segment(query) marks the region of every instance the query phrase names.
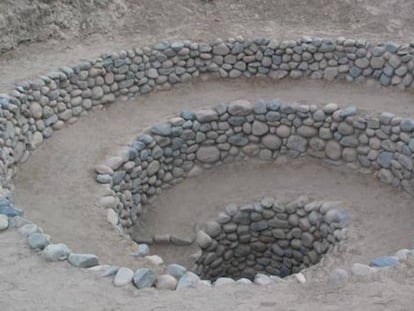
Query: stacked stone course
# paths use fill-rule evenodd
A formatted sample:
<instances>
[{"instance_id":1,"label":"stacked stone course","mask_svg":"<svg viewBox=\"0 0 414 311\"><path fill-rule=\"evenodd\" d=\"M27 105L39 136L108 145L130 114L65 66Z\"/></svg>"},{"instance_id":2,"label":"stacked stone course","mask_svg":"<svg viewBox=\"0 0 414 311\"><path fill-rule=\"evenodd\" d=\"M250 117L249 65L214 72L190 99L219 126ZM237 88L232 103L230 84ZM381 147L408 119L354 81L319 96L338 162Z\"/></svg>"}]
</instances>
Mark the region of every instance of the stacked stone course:
<instances>
[{"instance_id":1,"label":"stacked stone course","mask_svg":"<svg viewBox=\"0 0 414 311\"><path fill-rule=\"evenodd\" d=\"M335 104L328 104L323 107L312 105L285 104L278 101L251 103L245 100L237 100L227 104L221 104L212 109L206 109L194 112L186 111L168 121L156 124L145 133L138 136L136 140L118 156L110 159L104 164L99 166L98 182L110 185L113 195L102 199L111 202L111 207L118 213L120 226L127 229L131 227L142 213L144 204L165 189L198 172L203 168L210 168L235 161L256 158L266 161L272 161L280 155L285 155L293 158L306 155L338 164L343 164L376 174L382 182L398 187L412 194L414 193L413 165L414 143L414 121L397 117L389 113L382 113L377 116L363 116L353 105L342 109Z\"/></svg>"},{"instance_id":2,"label":"stacked stone course","mask_svg":"<svg viewBox=\"0 0 414 311\"><path fill-rule=\"evenodd\" d=\"M298 273L305 268L318 263L323 255L345 240L349 220L347 212L343 210L340 202L309 201L307 197L301 197L296 200L283 204L272 198L268 197L259 202L239 206L232 204L228 205L215 221L208 222L198 234L197 242L203 251L193 270L203 279L214 280L220 277L229 277L237 280L244 277L253 281L258 273L274 275L282 278L294 273Z\"/></svg>"}]
</instances>

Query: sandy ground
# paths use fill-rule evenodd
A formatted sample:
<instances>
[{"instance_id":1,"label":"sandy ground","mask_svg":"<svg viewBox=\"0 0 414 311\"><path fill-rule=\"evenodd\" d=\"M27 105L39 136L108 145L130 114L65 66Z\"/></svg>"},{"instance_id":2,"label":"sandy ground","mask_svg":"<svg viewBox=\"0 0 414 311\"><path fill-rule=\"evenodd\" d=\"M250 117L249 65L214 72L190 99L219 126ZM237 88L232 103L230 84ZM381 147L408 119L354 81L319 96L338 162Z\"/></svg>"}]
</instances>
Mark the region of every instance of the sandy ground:
<instances>
[{"instance_id":1,"label":"sandy ground","mask_svg":"<svg viewBox=\"0 0 414 311\"><path fill-rule=\"evenodd\" d=\"M78 62L83 59L92 59L104 52L152 44L162 40L213 40L219 37L224 39L233 36L297 39L301 36L337 37L341 36L382 41L388 40L405 43L414 40L414 2L410 0L288 0L215 0L211 1L197 0L176 0L172 1L158 0L82 0L60 1L28 0L5 0L0 3L0 91L8 90L13 83L55 70L60 66ZM10 37L15 49L2 53L1 47ZM9 24L3 16L11 15Z\"/></svg>"},{"instance_id":2,"label":"sandy ground","mask_svg":"<svg viewBox=\"0 0 414 311\"><path fill-rule=\"evenodd\" d=\"M183 109L196 109L239 98L247 98L252 100L278 98L287 101L322 104L333 101L341 105L354 104L367 112L390 111L400 115L414 116L412 93L373 87L305 81L270 83L262 81L212 81L183 85L166 93L161 92L129 102L115 104L80 120L77 124L66 128L44 143L23 166L16 179L16 201L26 212L26 216L42 227L57 242L65 242L76 252L95 252L103 262L135 267L142 265L130 256L132 244L118 236L106 222L104 211L95 206L101 190L94 181L93 167L121 146L130 142L140 130ZM92 58L107 50L140 46L164 39L206 40L237 35L279 38L296 38L302 35L341 36L408 42L413 39L412 0L279 1L231 1L217 0L201 6L199 0L153 1L111 1L119 4L118 10L107 14L122 14L114 19L105 19L105 15L92 16L91 25L104 25L94 31L74 32L74 28L68 28L61 41L60 36L39 43L23 44L0 56L0 92L7 91L16 82L86 58ZM183 292L138 291L131 286L126 289L115 289L109 280L103 280L91 273L72 268L66 263L49 264L44 262L26 246L22 238L14 231L0 232L0 310L272 310L412 310L414 281L414 271L409 269L391 272L369 282L354 280L341 289L332 288L317 276L303 286L294 282L262 288L256 286L190 290ZM155 212L145 215L150 228L166 227L170 232L179 225L185 233L192 229L181 225L199 221L213 217L229 201L247 202L258 198L254 193L272 194L280 198L289 198L305 193L311 197L345 201L351 212L352 220L349 249L336 262L345 267L352 261L366 261L373 256L391 253L397 249L407 247L414 236L412 201L408 196L380 184L372 177L351 173L313 161L297 160L283 166L253 163L243 167L244 172L230 166L184 182L165 192L157 199ZM187 258L167 249L155 249L167 259ZM158 214L174 215L180 211L184 216L166 224ZM3 1L3 15L10 7L27 1ZM21 21L29 24L32 20L22 15ZM222 180L226 187L221 187L212 180ZM33 33L42 32L42 27L33 29ZM0 33L5 34L3 26L0 19Z\"/></svg>"}]
</instances>

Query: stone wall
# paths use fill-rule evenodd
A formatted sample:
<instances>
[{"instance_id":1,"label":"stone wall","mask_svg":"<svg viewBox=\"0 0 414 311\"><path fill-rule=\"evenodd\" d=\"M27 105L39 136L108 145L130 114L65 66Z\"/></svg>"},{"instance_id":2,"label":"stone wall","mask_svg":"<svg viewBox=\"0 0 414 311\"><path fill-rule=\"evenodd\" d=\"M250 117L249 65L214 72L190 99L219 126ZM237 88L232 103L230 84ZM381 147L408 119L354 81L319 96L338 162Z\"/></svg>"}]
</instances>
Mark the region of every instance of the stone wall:
<instances>
[{"instance_id":1,"label":"stone wall","mask_svg":"<svg viewBox=\"0 0 414 311\"><path fill-rule=\"evenodd\" d=\"M1 150L0 159L1 183L3 187L11 187L10 180L16 170L16 164L26 161L30 153L55 131L61 129L66 122L74 122L80 117L104 104L113 102L120 97L129 97L146 94L156 89L167 89L175 84L187 81L204 73L211 73L220 78L255 77L268 77L275 79L309 77L313 79L360 81L367 79L373 79L385 86L393 85L404 89L413 87L413 46L408 44L399 45L394 43L374 44L361 40L339 38L335 40L304 37L298 40L277 41L260 38L252 40L245 40L241 38L230 39L225 42L218 40L210 44L191 42L163 42L151 47L138 48L103 54L100 58L71 66L66 66L33 80L20 82L16 88L8 94L0 94L0 144Z\"/></svg>"},{"instance_id":2,"label":"stone wall","mask_svg":"<svg viewBox=\"0 0 414 311\"><path fill-rule=\"evenodd\" d=\"M142 205L164 189L198 172L203 168L209 168L238 160L244 160L252 157L270 161L282 154L292 157L308 156L350 166L376 174L382 182L401 188L414 195L413 163L414 151L414 120L398 118L390 113L382 113L377 116L364 116L353 106L342 109L335 104L328 104L324 106L285 104L278 101L251 103L245 100L237 100L227 104L221 104L212 109L207 109L194 112L183 111L180 116L155 125L144 134L139 135L135 141L119 156L111 158L104 164L97 167L97 179L100 183L109 184L114 195L102 199L106 206L114 209L119 216L119 224L125 228L131 227L142 213Z\"/></svg>"},{"instance_id":3,"label":"stone wall","mask_svg":"<svg viewBox=\"0 0 414 311\"><path fill-rule=\"evenodd\" d=\"M78 118L117 100L147 94L152 91L168 89L175 84L193 79L202 74L209 74L218 78L265 77L275 79L308 77L312 79L337 80L360 82L371 79L382 85L411 90L413 86L414 62L414 45L387 43L372 44L366 41L340 38L334 40L305 37L296 41L230 39L225 42L218 40L210 44L189 42L163 42L152 47L139 48L104 54L98 59L71 66L66 66L33 80L20 82L9 94L0 94L0 214L5 214L14 226L23 221L19 216L23 212L12 205L13 179L19 164L27 161L31 152L68 123L75 123ZM254 157L271 161L280 155L313 157L374 173L382 181L414 194L413 164L414 142L414 120L401 118L385 112L377 116L364 116L355 107L339 108L333 103L323 107L288 104L275 101L251 104L244 99L201 111L183 111L179 116L155 125L147 132L141 135L125 150L96 168L98 182L106 185L111 194L100 199L112 216L111 222L121 229L131 227L142 213L143 204L165 189L205 168L211 168L230 162ZM96 255L74 254L69 261L78 266L97 264ZM192 287L200 279L188 270L179 279L177 288ZM71 256L64 244L48 245L47 257L59 257L63 250L66 258ZM137 287L142 288L141 277L149 275L140 268L133 280ZM33 235L39 230L34 224L20 224ZM9 221L4 216L0 220L3 229L9 225ZM49 242L44 235L38 235L43 247ZM29 244L38 241L30 239ZM144 286L154 285L153 281Z\"/></svg>"},{"instance_id":4,"label":"stone wall","mask_svg":"<svg viewBox=\"0 0 414 311\"><path fill-rule=\"evenodd\" d=\"M307 197L301 197L294 201L286 203L279 203L275 199L268 197L260 201L240 206L233 204L228 205L215 221L208 222L198 234L196 241L203 251L193 271L202 278L213 281L220 277L230 277L236 280L242 278L254 280L257 273L264 273L281 277L287 276L319 262L322 256L346 238L348 215L342 208L341 202L328 202L318 201L310 202Z\"/></svg>"}]
</instances>

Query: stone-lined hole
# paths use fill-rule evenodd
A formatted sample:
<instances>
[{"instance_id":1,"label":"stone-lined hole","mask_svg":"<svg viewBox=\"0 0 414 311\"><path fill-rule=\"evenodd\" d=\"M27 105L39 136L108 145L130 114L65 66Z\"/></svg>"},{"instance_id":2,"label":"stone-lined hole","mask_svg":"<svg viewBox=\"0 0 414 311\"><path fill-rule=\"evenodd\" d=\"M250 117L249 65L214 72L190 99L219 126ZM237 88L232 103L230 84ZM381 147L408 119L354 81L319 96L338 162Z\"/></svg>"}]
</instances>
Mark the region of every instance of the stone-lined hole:
<instances>
[{"instance_id":1,"label":"stone-lined hole","mask_svg":"<svg viewBox=\"0 0 414 311\"><path fill-rule=\"evenodd\" d=\"M316 264L321 260L322 256L345 240L348 222L348 214L343 210L341 202L329 201L316 201L310 202L307 197L303 196L296 200L286 203L278 203L275 199L268 197L260 201L240 206L233 204L228 205L215 221L210 221L198 232L196 241L202 250L201 256L197 260L193 270L203 279L207 279L213 281L220 277L229 277L234 279L247 278L253 280L257 273L264 273L284 277Z\"/></svg>"}]
</instances>

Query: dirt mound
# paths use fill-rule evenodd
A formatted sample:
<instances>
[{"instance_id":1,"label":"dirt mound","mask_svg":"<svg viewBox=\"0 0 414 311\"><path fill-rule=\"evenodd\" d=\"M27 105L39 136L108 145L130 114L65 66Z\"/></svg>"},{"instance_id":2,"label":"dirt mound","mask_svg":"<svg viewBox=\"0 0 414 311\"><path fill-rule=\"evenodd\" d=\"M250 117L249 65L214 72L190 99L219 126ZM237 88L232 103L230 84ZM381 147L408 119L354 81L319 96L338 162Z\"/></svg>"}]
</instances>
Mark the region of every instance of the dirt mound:
<instances>
[{"instance_id":1,"label":"dirt mound","mask_svg":"<svg viewBox=\"0 0 414 311\"><path fill-rule=\"evenodd\" d=\"M261 24L264 31L268 28L288 27L293 30L304 29L325 33L334 31L339 27L342 31L342 35L346 33L359 34L370 32L383 34L382 38L389 33L398 38L409 36L414 27L414 18L411 13L414 9L414 2L407 0L374 1L364 0L360 1L354 0L335 1L328 4L322 0L295 1L289 0L276 1L264 0L216 0L212 1L192 0L179 0L173 1L151 0L134 1L130 0L7 0L0 2L0 54L25 42L46 41L50 39L61 40L65 42L75 38L86 38L92 34L103 34L110 38L130 33L135 35L140 33L163 34L168 37L175 33L192 35L195 27L211 35L229 31L246 32L255 24ZM229 24L233 27L222 27Z\"/></svg>"}]
</instances>

